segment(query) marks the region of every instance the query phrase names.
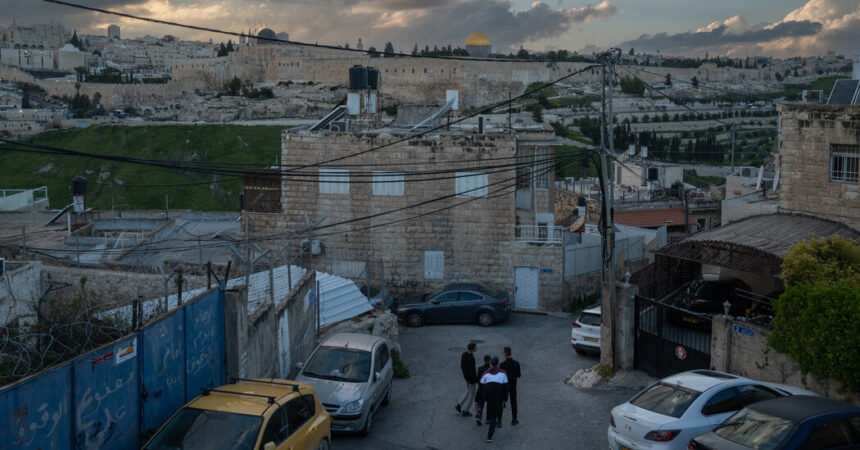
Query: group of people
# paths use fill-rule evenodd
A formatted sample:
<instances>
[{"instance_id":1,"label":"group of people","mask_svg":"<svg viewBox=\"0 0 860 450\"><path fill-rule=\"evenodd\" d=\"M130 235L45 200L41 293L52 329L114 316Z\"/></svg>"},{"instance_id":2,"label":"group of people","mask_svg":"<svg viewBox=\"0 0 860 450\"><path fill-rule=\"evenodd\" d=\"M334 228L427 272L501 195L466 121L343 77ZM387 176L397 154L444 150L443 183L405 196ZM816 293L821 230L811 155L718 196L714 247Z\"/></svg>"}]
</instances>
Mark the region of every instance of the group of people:
<instances>
[{"instance_id":1,"label":"group of people","mask_svg":"<svg viewBox=\"0 0 860 450\"><path fill-rule=\"evenodd\" d=\"M484 364L476 369L476 362L474 354L477 350L477 344L470 342L461 357L461 370L466 383L466 390L456 405L455 410L464 417L472 416L471 409L474 408L477 425L482 425L482 417L486 411L486 422L489 426L486 442L492 442L495 429L502 427L502 414L508 401L510 401L512 421L510 425L517 425L517 382L521 374L520 364L511 357L511 348L506 346L503 350L505 360L500 362L498 357L484 356L483 360Z\"/></svg>"}]
</instances>

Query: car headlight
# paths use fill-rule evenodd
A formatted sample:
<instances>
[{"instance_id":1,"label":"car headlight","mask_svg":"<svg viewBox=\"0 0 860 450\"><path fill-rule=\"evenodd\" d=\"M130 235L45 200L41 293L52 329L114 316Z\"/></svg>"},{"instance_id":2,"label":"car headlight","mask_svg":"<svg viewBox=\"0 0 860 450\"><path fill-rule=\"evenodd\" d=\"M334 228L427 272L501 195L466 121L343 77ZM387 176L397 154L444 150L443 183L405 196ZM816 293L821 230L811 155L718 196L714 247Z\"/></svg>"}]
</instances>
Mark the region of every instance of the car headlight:
<instances>
[{"instance_id":1,"label":"car headlight","mask_svg":"<svg viewBox=\"0 0 860 450\"><path fill-rule=\"evenodd\" d=\"M341 412L345 414L352 414L361 412L363 405L363 399L359 399L354 401L347 404L342 407Z\"/></svg>"}]
</instances>

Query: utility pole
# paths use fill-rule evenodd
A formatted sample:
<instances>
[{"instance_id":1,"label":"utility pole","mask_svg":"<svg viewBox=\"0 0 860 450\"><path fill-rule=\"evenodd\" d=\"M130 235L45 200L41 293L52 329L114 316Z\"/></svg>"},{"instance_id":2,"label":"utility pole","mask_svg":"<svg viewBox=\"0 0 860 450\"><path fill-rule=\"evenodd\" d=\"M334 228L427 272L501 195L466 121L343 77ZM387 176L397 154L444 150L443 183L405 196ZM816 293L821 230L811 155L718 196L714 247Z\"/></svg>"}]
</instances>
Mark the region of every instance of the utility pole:
<instances>
[{"instance_id":1,"label":"utility pole","mask_svg":"<svg viewBox=\"0 0 860 450\"><path fill-rule=\"evenodd\" d=\"M733 121L731 131L731 173L735 173L735 149L736 133L735 122Z\"/></svg>"},{"instance_id":2,"label":"utility pole","mask_svg":"<svg viewBox=\"0 0 860 450\"><path fill-rule=\"evenodd\" d=\"M309 270L314 272L313 259L313 229L321 224L326 218L325 216L312 224L308 215L304 212L304 216L308 229L308 243L309 265ZM319 283L317 280L316 285L315 307L316 317L316 336L317 340L319 342L321 318L321 308L320 310L321 297L319 289ZM301 242L300 244L300 253L301 251Z\"/></svg>"},{"instance_id":3,"label":"utility pole","mask_svg":"<svg viewBox=\"0 0 860 450\"><path fill-rule=\"evenodd\" d=\"M608 365L614 369L616 360L615 330L617 306L616 302L615 269L616 265L614 245L615 243L613 225L613 183L607 159L614 156L614 136L612 113L612 87L614 79L614 60L621 51L617 49L613 49L601 55L602 73L601 114L600 176L602 180L602 231L603 246L602 289L602 326L608 331L602 336L601 355L601 364ZM607 81L607 66L609 70L609 78ZM608 109L607 106L607 88L608 90Z\"/></svg>"}]
</instances>

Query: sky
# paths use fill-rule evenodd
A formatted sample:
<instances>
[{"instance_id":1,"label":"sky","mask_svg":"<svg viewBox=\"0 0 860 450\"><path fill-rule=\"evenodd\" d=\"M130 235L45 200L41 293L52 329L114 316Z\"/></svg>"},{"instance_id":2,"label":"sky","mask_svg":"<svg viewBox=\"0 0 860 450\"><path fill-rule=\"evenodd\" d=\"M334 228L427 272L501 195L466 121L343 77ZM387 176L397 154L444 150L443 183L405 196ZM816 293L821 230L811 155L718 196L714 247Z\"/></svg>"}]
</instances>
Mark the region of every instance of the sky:
<instances>
[{"instance_id":1,"label":"sky","mask_svg":"<svg viewBox=\"0 0 860 450\"><path fill-rule=\"evenodd\" d=\"M589 2L577 0L160 0L67 0L85 5L236 32L265 27L288 32L292 40L354 46L358 38L380 49L391 41L397 51L410 52L416 43L419 47L441 45L464 46L466 37L478 28L490 37L495 52L517 51L520 46L533 50L564 49L586 53L611 47L680 56L727 55L738 57L764 55L780 57L821 55L830 50L849 56L860 54L860 0L604 0ZM0 0L0 10L4 11L0 24L8 25L12 18L21 23L59 22L82 33L104 34L108 24L115 23L121 25L123 37L172 34L187 39L226 41L229 37L87 12L38 0Z\"/></svg>"}]
</instances>

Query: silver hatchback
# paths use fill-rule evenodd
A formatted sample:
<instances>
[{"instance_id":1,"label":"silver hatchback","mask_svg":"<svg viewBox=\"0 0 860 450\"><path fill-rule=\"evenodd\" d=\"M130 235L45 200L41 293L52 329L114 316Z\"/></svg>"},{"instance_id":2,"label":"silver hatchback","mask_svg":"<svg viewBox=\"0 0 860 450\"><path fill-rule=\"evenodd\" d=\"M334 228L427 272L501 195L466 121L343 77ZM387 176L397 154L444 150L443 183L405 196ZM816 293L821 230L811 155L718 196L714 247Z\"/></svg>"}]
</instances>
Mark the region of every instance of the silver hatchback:
<instances>
[{"instance_id":1,"label":"silver hatchback","mask_svg":"<svg viewBox=\"0 0 860 450\"><path fill-rule=\"evenodd\" d=\"M393 370L388 341L382 337L363 334L342 333L329 337L318 346L304 364L298 363L299 372L294 380L312 384L323 406L329 413L333 420L331 427L332 432L356 432L366 435L371 431L373 415L381 405L386 405L390 401Z\"/></svg>"}]
</instances>

